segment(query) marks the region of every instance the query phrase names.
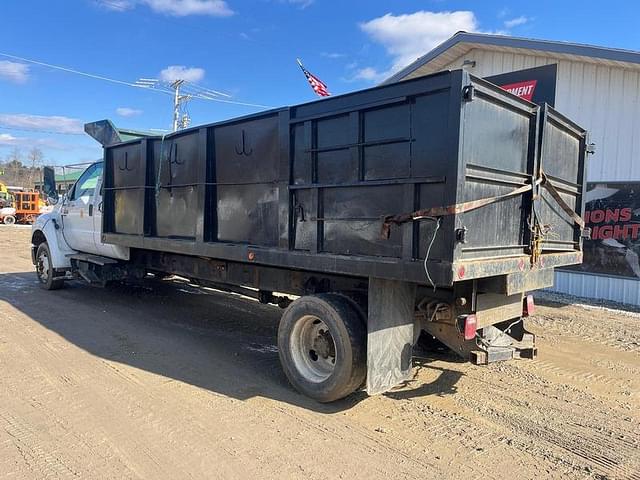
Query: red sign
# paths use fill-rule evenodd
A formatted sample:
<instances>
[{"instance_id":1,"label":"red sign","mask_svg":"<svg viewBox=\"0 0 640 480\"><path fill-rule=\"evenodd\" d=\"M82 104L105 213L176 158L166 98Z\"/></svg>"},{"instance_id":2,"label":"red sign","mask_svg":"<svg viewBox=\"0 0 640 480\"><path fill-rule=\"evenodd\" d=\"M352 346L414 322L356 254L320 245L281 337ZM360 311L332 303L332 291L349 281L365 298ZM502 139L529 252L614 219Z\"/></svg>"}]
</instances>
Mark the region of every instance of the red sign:
<instances>
[{"instance_id":1,"label":"red sign","mask_svg":"<svg viewBox=\"0 0 640 480\"><path fill-rule=\"evenodd\" d=\"M531 80L527 81L519 82L501 86L501 88L513 94L526 100L531 101L534 93L537 82L537 80Z\"/></svg>"}]
</instances>

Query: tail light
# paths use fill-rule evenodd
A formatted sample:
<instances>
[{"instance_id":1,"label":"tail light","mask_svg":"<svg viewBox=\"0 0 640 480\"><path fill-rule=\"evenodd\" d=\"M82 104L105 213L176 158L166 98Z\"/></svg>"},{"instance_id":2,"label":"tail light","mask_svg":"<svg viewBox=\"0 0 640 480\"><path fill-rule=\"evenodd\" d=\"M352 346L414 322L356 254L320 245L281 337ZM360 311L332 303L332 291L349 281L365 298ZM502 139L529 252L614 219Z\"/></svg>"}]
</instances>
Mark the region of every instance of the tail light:
<instances>
[{"instance_id":1,"label":"tail light","mask_svg":"<svg viewBox=\"0 0 640 480\"><path fill-rule=\"evenodd\" d=\"M535 310L534 298L531 294L526 296L524 300L523 311L523 316L529 316L534 314Z\"/></svg>"},{"instance_id":2,"label":"tail light","mask_svg":"<svg viewBox=\"0 0 640 480\"><path fill-rule=\"evenodd\" d=\"M467 315L464 321L464 340L470 340L474 339L476 335L477 325L477 319L475 314Z\"/></svg>"}]
</instances>

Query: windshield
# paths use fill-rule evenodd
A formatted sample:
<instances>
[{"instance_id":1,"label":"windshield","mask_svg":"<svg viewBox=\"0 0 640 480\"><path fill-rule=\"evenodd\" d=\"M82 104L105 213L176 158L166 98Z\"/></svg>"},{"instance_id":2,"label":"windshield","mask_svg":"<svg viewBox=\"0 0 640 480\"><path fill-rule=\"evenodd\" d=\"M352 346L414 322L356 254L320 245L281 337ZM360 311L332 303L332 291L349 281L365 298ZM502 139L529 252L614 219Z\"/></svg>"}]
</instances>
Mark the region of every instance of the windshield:
<instances>
[{"instance_id":1,"label":"windshield","mask_svg":"<svg viewBox=\"0 0 640 480\"><path fill-rule=\"evenodd\" d=\"M85 170L79 178L74 186L70 196L70 200L82 199L86 201L93 197L99 179L102 173L103 167L103 162L98 162L93 164Z\"/></svg>"}]
</instances>

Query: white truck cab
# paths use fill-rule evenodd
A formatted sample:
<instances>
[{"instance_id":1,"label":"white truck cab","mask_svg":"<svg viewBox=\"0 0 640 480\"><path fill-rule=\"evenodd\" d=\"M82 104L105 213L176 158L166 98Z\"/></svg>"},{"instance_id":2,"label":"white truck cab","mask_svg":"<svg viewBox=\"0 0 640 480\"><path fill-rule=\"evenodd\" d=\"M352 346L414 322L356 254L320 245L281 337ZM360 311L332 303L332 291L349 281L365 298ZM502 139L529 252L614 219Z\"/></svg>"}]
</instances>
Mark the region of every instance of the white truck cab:
<instances>
[{"instance_id":1,"label":"white truck cab","mask_svg":"<svg viewBox=\"0 0 640 480\"><path fill-rule=\"evenodd\" d=\"M48 289L60 288L72 267L71 260L83 256L93 256L116 260L129 260L129 248L108 244L102 242L102 184L103 162L99 161L88 166L67 194L58 199L56 206L51 212L39 216L32 228L32 258L41 285ZM50 198L56 199L53 169L45 169L45 187Z\"/></svg>"}]
</instances>

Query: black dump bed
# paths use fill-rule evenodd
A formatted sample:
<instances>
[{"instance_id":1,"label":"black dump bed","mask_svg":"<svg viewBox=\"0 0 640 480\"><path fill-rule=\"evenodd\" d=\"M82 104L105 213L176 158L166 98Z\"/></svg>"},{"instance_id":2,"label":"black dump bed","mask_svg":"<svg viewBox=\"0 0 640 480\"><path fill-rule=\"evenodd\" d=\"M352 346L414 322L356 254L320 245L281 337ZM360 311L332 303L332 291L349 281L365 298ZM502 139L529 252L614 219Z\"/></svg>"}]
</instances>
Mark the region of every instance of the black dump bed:
<instances>
[{"instance_id":1,"label":"black dump bed","mask_svg":"<svg viewBox=\"0 0 640 480\"><path fill-rule=\"evenodd\" d=\"M580 262L581 254L580 216L583 210L585 131L549 107L542 108L516 97L483 80L458 70L185 130L161 137L150 137L105 147L103 241L126 246L296 269L403 280L446 287L456 281Z\"/></svg>"}]
</instances>

